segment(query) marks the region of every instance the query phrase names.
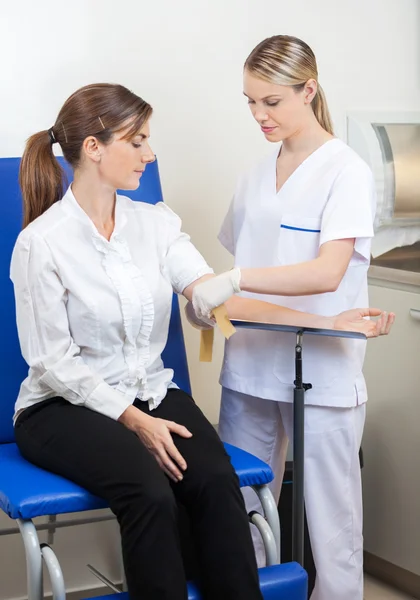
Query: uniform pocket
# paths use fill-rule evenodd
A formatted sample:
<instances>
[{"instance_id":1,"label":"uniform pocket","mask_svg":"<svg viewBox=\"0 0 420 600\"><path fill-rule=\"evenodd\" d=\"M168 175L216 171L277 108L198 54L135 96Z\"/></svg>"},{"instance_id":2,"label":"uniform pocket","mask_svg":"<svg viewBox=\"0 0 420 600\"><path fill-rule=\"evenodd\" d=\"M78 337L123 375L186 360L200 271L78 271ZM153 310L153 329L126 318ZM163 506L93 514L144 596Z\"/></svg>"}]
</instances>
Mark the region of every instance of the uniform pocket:
<instances>
[{"instance_id":1,"label":"uniform pocket","mask_svg":"<svg viewBox=\"0 0 420 600\"><path fill-rule=\"evenodd\" d=\"M278 243L277 256L280 264L285 265L294 264L311 260L317 257L319 253L319 246L321 227L321 219L313 217L303 217L293 214L284 214L281 220Z\"/></svg>"}]
</instances>

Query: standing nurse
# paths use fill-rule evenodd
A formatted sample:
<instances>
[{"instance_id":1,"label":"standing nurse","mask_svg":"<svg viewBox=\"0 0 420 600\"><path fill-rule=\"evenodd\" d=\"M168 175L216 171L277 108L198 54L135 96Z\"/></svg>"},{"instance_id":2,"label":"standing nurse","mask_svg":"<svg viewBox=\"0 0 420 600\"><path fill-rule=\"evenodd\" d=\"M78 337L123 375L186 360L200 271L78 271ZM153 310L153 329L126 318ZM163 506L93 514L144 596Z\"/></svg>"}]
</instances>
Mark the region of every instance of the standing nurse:
<instances>
[{"instance_id":1,"label":"standing nurse","mask_svg":"<svg viewBox=\"0 0 420 600\"><path fill-rule=\"evenodd\" d=\"M312 50L301 40L286 36L275 36L260 43L246 60L244 74L244 92L254 116L267 140L276 144L275 151L240 180L220 234L220 240L234 257L236 268L195 287L193 303L197 316L208 317L212 309L240 290L245 297L256 297L309 313L330 315L359 306L368 306L367 275L375 209L374 181L369 168L346 144L334 137L325 97L319 84L316 60ZM358 454L365 420L366 386L362 371L366 343L359 340L309 337L305 341L304 379L314 386L306 395L305 440L305 498L308 522L317 575L312 600L363 600L362 492ZM221 382L223 387L220 426L221 439L252 452L271 465L276 474L273 491L278 500L283 476L287 445L293 434L292 391L294 376L294 337L286 333L240 330L227 343ZM246 498L248 511L255 508L255 498L251 490ZM258 560L264 562L262 547L256 539ZM391 314L385 321L387 331L393 319Z\"/></svg>"}]
</instances>

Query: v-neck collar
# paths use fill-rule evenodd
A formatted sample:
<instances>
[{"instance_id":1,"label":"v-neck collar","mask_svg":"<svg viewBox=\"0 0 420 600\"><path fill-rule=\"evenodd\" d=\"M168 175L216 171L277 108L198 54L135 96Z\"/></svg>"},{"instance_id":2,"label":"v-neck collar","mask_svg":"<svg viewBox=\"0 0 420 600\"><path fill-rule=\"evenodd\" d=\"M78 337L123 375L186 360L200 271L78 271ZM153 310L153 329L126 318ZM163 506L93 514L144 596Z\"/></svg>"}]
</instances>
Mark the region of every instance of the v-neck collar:
<instances>
[{"instance_id":1,"label":"v-neck collar","mask_svg":"<svg viewBox=\"0 0 420 600\"><path fill-rule=\"evenodd\" d=\"M274 157L274 193L277 197L281 195L285 189L301 172L317 158L319 158L330 151L331 147L340 146L343 142L336 137L325 142L315 150L299 164L286 180L277 192L277 160L280 153L282 145L277 149Z\"/></svg>"}]
</instances>

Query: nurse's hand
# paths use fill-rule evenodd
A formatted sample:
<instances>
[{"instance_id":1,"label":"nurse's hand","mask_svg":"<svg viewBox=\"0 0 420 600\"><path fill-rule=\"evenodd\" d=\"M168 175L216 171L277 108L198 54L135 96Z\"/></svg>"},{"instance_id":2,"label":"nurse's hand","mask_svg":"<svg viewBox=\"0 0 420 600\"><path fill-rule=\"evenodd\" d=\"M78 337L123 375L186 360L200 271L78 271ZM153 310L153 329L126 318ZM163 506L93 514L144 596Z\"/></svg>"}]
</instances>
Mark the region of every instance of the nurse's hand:
<instances>
[{"instance_id":1,"label":"nurse's hand","mask_svg":"<svg viewBox=\"0 0 420 600\"><path fill-rule=\"evenodd\" d=\"M332 318L333 322L333 329L344 331L351 331L365 334L368 339L382 335L387 335L390 331L395 319L395 314L384 312L379 309L373 308L367 308L365 309L354 309L343 312ZM365 318L368 317L380 317L376 320L370 320Z\"/></svg>"},{"instance_id":2,"label":"nurse's hand","mask_svg":"<svg viewBox=\"0 0 420 600\"><path fill-rule=\"evenodd\" d=\"M153 455L161 469L165 472L168 477L175 482L181 481L183 478L182 472L188 468L185 460L176 447L172 438L173 433L185 438L192 438L192 433L185 427L177 423L158 418L145 414L134 406L129 406L117 420L136 434L149 452Z\"/></svg>"},{"instance_id":3,"label":"nurse's hand","mask_svg":"<svg viewBox=\"0 0 420 600\"><path fill-rule=\"evenodd\" d=\"M195 286L193 290L192 302L195 313L198 318L210 319L213 309L219 307L235 294L241 291L240 286L241 272L239 268L235 268L230 271L221 274Z\"/></svg>"}]
</instances>

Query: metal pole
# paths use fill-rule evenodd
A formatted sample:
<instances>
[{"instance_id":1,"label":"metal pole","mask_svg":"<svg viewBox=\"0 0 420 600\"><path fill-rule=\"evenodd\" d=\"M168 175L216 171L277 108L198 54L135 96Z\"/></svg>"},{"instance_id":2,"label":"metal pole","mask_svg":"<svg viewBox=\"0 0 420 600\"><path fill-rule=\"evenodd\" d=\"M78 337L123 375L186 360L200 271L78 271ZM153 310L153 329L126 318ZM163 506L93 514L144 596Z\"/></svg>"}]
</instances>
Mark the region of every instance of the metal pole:
<instances>
[{"instance_id":1,"label":"metal pole","mask_svg":"<svg viewBox=\"0 0 420 600\"><path fill-rule=\"evenodd\" d=\"M298 331L295 349L294 416L293 469L293 517L292 540L292 558L302 566L304 562L304 413L305 391L311 388L311 384L304 384L302 373L302 347L303 333Z\"/></svg>"},{"instance_id":2,"label":"metal pole","mask_svg":"<svg viewBox=\"0 0 420 600\"><path fill-rule=\"evenodd\" d=\"M60 521L58 520L53 524L54 530L67 527L72 527L82 525L97 523L107 521L116 520L116 516L112 514L110 515L106 515L99 517L92 517L83 519L63 520ZM0 529L0 537L6 535L11 535L19 533L20 529L17 527L12 528L8 528ZM51 523L47 523L34 525L36 531L42 531L49 530L51 526Z\"/></svg>"},{"instance_id":3,"label":"metal pole","mask_svg":"<svg viewBox=\"0 0 420 600\"><path fill-rule=\"evenodd\" d=\"M24 542L26 558L27 574L27 596L28 600L42 600L43 596L43 580L42 557L39 541L35 527L31 520L16 519Z\"/></svg>"},{"instance_id":4,"label":"metal pole","mask_svg":"<svg viewBox=\"0 0 420 600\"><path fill-rule=\"evenodd\" d=\"M48 518L48 527L47 532L48 530L47 542L48 546L52 546L54 542L54 536L56 529L55 525L57 521L57 516L55 515L49 515Z\"/></svg>"},{"instance_id":5,"label":"metal pole","mask_svg":"<svg viewBox=\"0 0 420 600\"><path fill-rule=\"evenodd\" d=\"M96 568L89 564L87 564L87 567L92 573L94 575L103 583L109 588L113 591L117 593L122 593L122 590L115 584L105 576L96 569Z\"/></svg>"},{"instance_id":6,"label":"metal pole","mask_svg":"<svg viewBox=\"0 0 420 600\"><path fill-rule=\"evenodd\" d=\"M50 579L52 592L53 596L53 600L65 600L66 596L66 590L63 575L60 564L53 550L46 544L42 544L41 547L42 556L48 571Z\"/></svg>"}]
</instances>

